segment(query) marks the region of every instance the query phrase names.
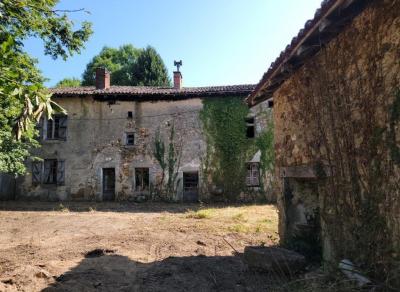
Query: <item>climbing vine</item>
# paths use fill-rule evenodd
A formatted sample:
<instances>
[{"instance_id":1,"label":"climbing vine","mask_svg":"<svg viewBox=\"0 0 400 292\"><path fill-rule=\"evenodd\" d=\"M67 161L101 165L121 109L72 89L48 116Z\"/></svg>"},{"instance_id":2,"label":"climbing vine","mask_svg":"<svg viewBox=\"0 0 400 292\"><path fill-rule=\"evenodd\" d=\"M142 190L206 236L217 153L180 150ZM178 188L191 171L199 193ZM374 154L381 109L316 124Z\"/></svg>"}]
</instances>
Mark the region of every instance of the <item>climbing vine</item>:
<instances>
[{"instance_id":1,"label":"climbing vine","mask_svg":"<svg viewBox=\"0 0 400 292\"><path fill-rule=\"evenodd\" d=\"M160 128L157 129L154 140L153 145L153 155L158 163L162 171L161 174L161 180L158 184L157 189L157 194L163 199L170 201L173 199L173 196L176 191L176 182L182 154L182 145L177 145L175 134L175 127L173 123L169 129L168 142L166 143L162 137L160 132Z\"/></svg>"},{"instance_id":2,"label":"climbing vine","mask_svg":"<svg viewBox=\"0 0 400 292\"><path fill-rule=\"evenodd\" d=\"M256 149L259 149L260 153L260 189L264 192L266 188L266 184L272 184L272 174L274 167L274 162L275 158L274 151L274 143L273 120L269 118L269 122L267 125L266 129L256 138L255 143Z\"/></svg>"},{"instance_id":3,"label":"climbing vine","mask_svg":"<svg viewBox=\"0 0 400 292\"><path fill-rule=\"evenodd\" d=\"M205 99L203 102L203 108L200 113L200 118L202 122L204 134L206 139L207 149L205 163L203 163L203 170L206 176L210 176L211 180L217 187L221 188L225 198L232 201L236 200L241 191L244 187L246 170L245 165L248 155L248 140L246 137L246 125L245 120L249 113L248 107L238 98L225 98L223 99Z\"/></svg>"},{"instance_id":4,"label":"climbing vine","mask_svg":"<svg viewBox=\"0 0 400 292\"><path fill-rule=\"evenodd\" d=\"M248 138L246 135L246 119L250 113L249 109L240 98L225 98L223 99L207 99L203 101L203 108L200 113L200 118L202 122L203 133L206 140L206 153L202 163L203 176L209 178L216 187L222 191L223 195L226 200L234 201L238 199L239 194L243 191L248 191L246 188L246 164L258 150L261 154L260 163L260 190L264 191L265 174L273 169L273 125L269 124L266 131L258 134L257 138Z\"/></svg>"}]
</instances>

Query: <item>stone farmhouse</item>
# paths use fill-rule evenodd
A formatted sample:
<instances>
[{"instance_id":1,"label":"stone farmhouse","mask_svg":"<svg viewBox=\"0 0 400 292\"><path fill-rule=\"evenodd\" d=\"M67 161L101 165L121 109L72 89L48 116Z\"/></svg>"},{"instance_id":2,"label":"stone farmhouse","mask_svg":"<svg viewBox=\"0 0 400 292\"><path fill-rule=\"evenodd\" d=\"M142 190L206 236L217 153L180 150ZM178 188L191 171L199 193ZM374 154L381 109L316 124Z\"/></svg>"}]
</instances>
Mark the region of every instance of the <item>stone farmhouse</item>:
<instances>
[{"instance_id":1,"label":"stone farmhouse","mask_svg":"<svg viewBox=\"0 0 400 292\"><path fill-rule=\"evenodd\" d=\"M381 272L390 270L386 264L398 256L400 249L400 42L400 1L386 0L367 1L347 0L324 0L322 6L270 67L256 88L247 99L249 105L254 106L269 99L273 105L276 162L275 166L276 184L280 214L280 237L283 242L314 240L314 248L320 243L325 260L331 261L349 258L369 268L379 263Z\"/></svg>"},{"instance_id":2,"label":"stone farmhouse","mask_svg":"<svg viewBox=\"0 0 400 292\"><path fill-rule=\"evenodd\" d=\"M17 182L16 198L50 200L129 200L140 201L154 199L154 188L161 178L161 169L153 154L155 135L159 134L167 144L171 127L174 127L175 135L181 146L181 155L176 183L176 193L171 200L178 201L195 201L208 199L210 194L202 189L201 159L206 147L200 124L199 114L203 99L240 97L244 99L256 86L250 85L241 85L189 88L182 86L182 75L179 69L174 74L174 88L114 86L110 86L110 75L105 69L99 68L96 73L96 86L52 89L54 100L66 110L68 115L57 115L51 120L44 120L39 126L42 147L33 154L44 159L41 161L28 161L29 173ZM259 167L256 156L249 165L247 181L249 187L256 189L258 185ZM248 117L248 139L256 136L261 130L264 124L255 114L258 110L253 110L254 115Z\"/></svg>"}]
</instances>

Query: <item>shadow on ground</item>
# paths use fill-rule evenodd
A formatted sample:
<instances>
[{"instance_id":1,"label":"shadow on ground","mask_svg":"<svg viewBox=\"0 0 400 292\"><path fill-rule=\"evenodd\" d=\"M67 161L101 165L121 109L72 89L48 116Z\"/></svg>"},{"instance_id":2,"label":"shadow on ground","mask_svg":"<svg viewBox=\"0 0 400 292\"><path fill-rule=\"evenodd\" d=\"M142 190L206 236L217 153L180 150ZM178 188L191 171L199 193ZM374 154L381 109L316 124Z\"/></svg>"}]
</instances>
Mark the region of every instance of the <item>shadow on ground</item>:
<instances>
[{"instance_id":1,"label":"shadow on ground","mask_svg":"<svg viewBox=\"0 0 400 292\"><path fill-rule=\"evenodd\" d=\"M42 291L46 292L57 291L265 291L271 283L270 277L266 274L248 270L239 256L222 256L208 257L204 256L190 257L170 257L161 261L146 264L134 261L124 256L114 254L92 255L84 259L74 268L56 278L54 283Z\"/></svg>"},{"instance_id":2,"label":"shadow on ground","mask_svg":"<svg viewBox=\"0 0 400 292\"><path fill-rule=\"evenodd\" d=\"M61 211L66 210L74 212L86 212L94 210L101 212L153 213L165 212L176 213L184 213L190 210L196 211L202 208L220 208L244 206L247 204L237 204L215 203L211 204L189 203L167 203L147 202L143 203L123 202L73 202L69 201L65 202L48 202L26 201L0 201L0 211ZM257 204L261 206L265 204Z\"/></svg>"}]
</instances>

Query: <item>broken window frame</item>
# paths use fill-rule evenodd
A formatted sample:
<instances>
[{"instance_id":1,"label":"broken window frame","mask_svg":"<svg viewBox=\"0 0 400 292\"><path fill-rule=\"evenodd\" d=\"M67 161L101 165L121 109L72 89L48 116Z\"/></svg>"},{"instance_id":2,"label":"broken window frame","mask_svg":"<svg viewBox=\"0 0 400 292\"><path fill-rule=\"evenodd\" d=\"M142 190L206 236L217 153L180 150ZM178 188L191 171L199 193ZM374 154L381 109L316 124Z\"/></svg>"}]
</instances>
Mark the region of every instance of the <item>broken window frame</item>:
<instances>
[{"instance_id":1,"label":"broken window frame","mask_svg":"<svg viewBox=\"0 0 400 292\"><path fill-rule=\"evenodd\" d=\"M258 162L250 162L246 163L246 186L249 187L259 187L260 185L260 163Z\"/></svg>"},{"instance_id":2,"label":"broken window frame","mask_svg":"<svg viewBox=\"0 0 400 292\"><path fill-rule=\"evenodd\" d=\"M135 191L138 192L144 192L149 191L150 183L150 173L149 168L143 167L139 168L135 168Z\"/></svg>"},{"instance_id":3,"label":"broken window frame","mask_svg":"<svg viewBox=\"0 0 400 292\"><path fill-rule=\"evenodd\" d=\"M66 140L67 136L67 122L68 118L67 115L63 115L57 114L58 115L54 115L51 119L46 119L45 123L44 123L46 127L46 134L41 136L43 136L47 140Z\"/></svg>"}]
</instances>

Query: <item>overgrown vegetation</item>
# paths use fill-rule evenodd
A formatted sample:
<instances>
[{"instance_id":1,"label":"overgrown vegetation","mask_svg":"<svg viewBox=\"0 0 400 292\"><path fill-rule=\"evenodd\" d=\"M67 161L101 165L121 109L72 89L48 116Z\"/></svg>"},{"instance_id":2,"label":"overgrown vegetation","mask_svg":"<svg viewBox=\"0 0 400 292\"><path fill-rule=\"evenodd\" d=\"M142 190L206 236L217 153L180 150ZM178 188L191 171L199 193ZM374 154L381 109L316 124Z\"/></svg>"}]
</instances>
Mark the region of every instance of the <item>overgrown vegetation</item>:
<instances>
[{"instance_id":1,"label":"overgrown vegetation","mask_svg":"<svg viewBox=\"0 0 400 292\"><path fill-rule=\"evenodd\" d=\"M217 189L221 190L223 195L226 200L233 201L237 200L239 195L243 191L247 191L245 183L246 171L246 164L259 149L261 153L260 170L260 178L261 190L264 190L265 174L273 168L274 155L273 154L273 126L270 122L265 132L260 133L256 138L252 139L246 138L246 119L250 113L249 109L240 98L224 98L222 99L207 99L203 101L203 108L200 113L200 118L202 122L202 126L206 141L206 154L202 161L202 169L204 177L208 179Z\"/></svg>"},{"instance_id":2,"label":"overgrown vegetation","mask_svg":"<svg viewBox=\"0 0 400 292\"><path fill-rule=\"evenodd\" d=\"M158 183L156 187L156 191L158 196L162 199L170 201L172 200L174 195L176 192L176 187L179 182L177 180L178 174L182 153L182 143L178 142L183 140L177 141L176 136L174 123L172 123L169 130L168 143L165 142L160 132L160 128L157 129L154 140L153 147L153 154L159 165L162 171L161 179ZM165 179L167 180L165 183Z\"/></svg>"},{"instance_id":3,"label":"overgrown vegetation","mask_svg":"<svg viewBox=\"0 0 400 292\"><path fill-rule=\"evenodd\" d=\"M274 129L273 120L271 117L267 117L269 122L266 129L256 138L255 143L256 148L260 151L260 190L266 190L268 184L272 189L272 182L275 157L274 146Z\"/></svg>"}]
</instances>

